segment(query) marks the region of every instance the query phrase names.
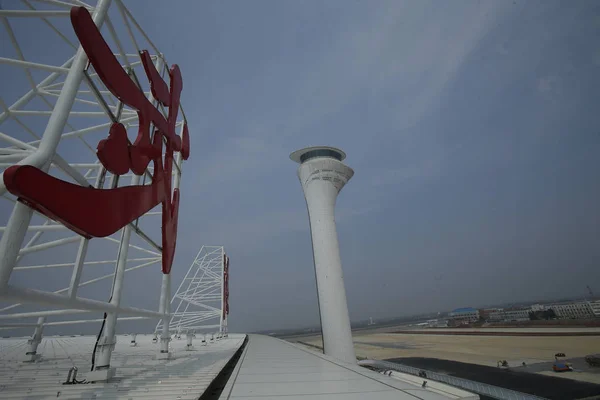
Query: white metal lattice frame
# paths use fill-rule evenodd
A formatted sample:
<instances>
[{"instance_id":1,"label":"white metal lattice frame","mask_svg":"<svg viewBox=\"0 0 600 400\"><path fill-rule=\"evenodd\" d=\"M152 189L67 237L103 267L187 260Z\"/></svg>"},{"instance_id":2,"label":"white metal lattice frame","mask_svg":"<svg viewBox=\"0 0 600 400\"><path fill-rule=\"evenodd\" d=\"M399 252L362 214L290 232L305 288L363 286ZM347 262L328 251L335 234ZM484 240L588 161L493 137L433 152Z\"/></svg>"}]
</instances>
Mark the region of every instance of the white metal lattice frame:
<instances>
[{"instance_id":1,"label":"white metal lattice frame","mask_svg":"<svg viewBox=\"0 0 600 400\"><path fill-rule=\"evenodd\" d=\"M227 318L224 308L224 260L225 252L223 246L202 246L173 297L171 301L171 317L169 325L172 330L179 333L206 331L217 328L222 333L227 333ZM156 326L157 332L162 325L162 320Z\"/></svg>"},{"instance_id":2,"label":"white metal lattice frame","mask_svg":"<svg viewBox=\"0 0 600 400\"><path fill-rule=\"evenodd\" d=\"M28 85L14 101L3 98L5 89L0 95L0 171L14 164L35 166L55 176L81 185L108 188L151 183L153 168L148 167L144 176L129 174L114 176L99 163L95 151L98 140L106 137L112 122L121 122L133 136L139 123L136 111L126 106L111 94L91 67L68 22L70 7L81 6L86 8L127 72L153 102L139 55L140 50L147 49L159 72L168 81L168 63L121 0L98 0L95 8L80 0L24 0L6 4L14 9L0 9L0 29L4 30L3 40L12 43L12 53L0 55L0 68L12 67L7 76L24 76ZM128 315L118 320L153 318L162 318L169 313L170 275L163 275L158 310L125 306L120 299L125 273L153 266L156 274L162 261L160 242L160 205L110 237L88 240L16 201L0 178L0 196L11 205L10 215L0 214L3 224L0 245L0 301L17 303L0 305L0 329L33 326L35 330L30 350L34 355L44 326L97 322L102 320L74 318L69 320L52 321L54 317L79 316L96 311L108 313L107 324L102 345L106 346L108 361L112 350L117 315ZM18 274L26 273L34 277L50 269L59 271L72 270L59 289L40 288L40 279L26 279L26 286L13 284L11 278L20 282ZM110 301L83 297L82 289L113 279L112 289L102 297ZM72 55L56 64L38 61L61 46L69 50ZM178 188L181 174L181 158L177 153L173 170L173 188ZM97 267L114 265L114 271L87 279L82 278ZM21 311L24 305L39 305L53 310ZM181 107L177 123L178 130L183 127L185 115ZM29 53L23 49L33 42L37 42L37 50ZM26 23L26 30L16 28L21 23ZM100 243L102 250L92 250ZM2 46L8 53L11 46Z\"/></svg>"}]
</instances>

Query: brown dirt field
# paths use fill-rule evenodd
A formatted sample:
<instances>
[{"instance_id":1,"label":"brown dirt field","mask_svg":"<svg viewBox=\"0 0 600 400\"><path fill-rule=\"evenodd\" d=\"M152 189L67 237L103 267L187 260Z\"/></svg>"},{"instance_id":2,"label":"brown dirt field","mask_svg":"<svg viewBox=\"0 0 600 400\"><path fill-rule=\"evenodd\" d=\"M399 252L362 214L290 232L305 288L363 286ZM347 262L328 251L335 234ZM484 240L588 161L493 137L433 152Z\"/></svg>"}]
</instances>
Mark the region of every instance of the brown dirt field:
<instances>
[{"instance_id":1,"label":"brown dirt field","mask_svg":"<svg viewBox=\"0 0 600 400\"><path fill-rule=\"evenodd\" d=\"M354 333L354 340L357 357L383 360L392 358L415 357L435 358L491 366L496 366L497 360L507 360L510 366L519 366L523 361L529 364L552 361L556 352L566 353L567 358L583 357L588 354L600 352L600 336L541 336L537 337L509 336L478 336L410 334L378 333ZM589 382L600 383L600 373L596 374L571 372L568 377L565 373L564 378L581 380ZM318 346L322 346L322 341L320 336L295 338L291 341L299 341Z\"/></svg>"},{"instance_id":2,"label":"brown dirt field","mask_svg":"<svg viewBox=\"0 0 600 400\"><path fill-rule=\"evenodd\" d=\"M430 357L495 366L498 360L506 360L511 364L520 364L524 361L528 363L547 361L553 361L555 353L560 352L564 353L569 357L580 357L600 351L600 336L586 336L582 337L562 336L523 337L503 336L474 336L407 334L374 334L354 337L357 355L372 358L419 357ZM402 348L390 348L389 346L404 347Z\"/></svg>"}]
</instances>

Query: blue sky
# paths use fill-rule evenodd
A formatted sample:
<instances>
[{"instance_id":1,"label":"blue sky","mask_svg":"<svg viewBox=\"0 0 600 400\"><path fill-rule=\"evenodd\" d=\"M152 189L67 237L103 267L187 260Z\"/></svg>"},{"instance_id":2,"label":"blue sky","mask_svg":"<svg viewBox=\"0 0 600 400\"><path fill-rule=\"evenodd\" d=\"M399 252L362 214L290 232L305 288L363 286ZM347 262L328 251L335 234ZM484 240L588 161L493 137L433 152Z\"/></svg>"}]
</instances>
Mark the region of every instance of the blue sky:
<instances>
[{"instance_id":1,"label":"blue sky","mask_svg":"<svg viewBox=\"0 0 600 400\"><path fill-rule=\"evenodd\" d=\"M174 279L183 274L202 244L223 244L231 257L231 330L245 331L318 325L318 312L306 205L289 153L304 146L327 145L343 148L356 174L339 196L336 216L351 319L379 318L513 301L584 295L587 284L600 293L600 227L599 134L600 44L600 5L593 1L346 1L262 1L144 2L137 0L126 4L170 61L180 65L185 83L182 98L190 127L192 152L184 167L180 229Z\"/></svg>"},{"instance_id":2,"label":"blue sky","mask_svg":"<svg viewBox=\"0 0 600 400\"><path fill-rule=\"evenodd\" d=\"M272 1L238 2L200 2L175 11L177 24L159 35L156 42L182 67L185 81L184 99L193 129L193 156L185 167L182 231L195 233L179 242L178 261L183 261L201 243L223 243L231 255L231 327L244 330L317 324L318 318L308 223L303 195L288 153L308 145L332 145L344 149L356 174L338 197L337 219L351 319L375 318L489 303L585 294L585 285L598 282L599 182L598 90L600 86L599 8L596 2L510 1L369 1ZM168 6L140 7L130 4L146 27Z\"/></svg>"}]
</instances>

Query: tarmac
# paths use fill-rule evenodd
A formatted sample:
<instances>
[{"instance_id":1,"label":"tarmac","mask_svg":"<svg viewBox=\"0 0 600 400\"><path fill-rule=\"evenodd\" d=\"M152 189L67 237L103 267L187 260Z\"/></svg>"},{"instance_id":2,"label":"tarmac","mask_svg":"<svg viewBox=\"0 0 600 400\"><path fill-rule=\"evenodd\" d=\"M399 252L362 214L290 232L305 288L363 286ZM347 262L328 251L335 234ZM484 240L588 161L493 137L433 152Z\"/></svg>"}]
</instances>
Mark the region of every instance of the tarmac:
<instances>
[{"instance_id":1,"label":"tarmac","mask_svg":"<svg viewBox=\"0 0 600 400\"><path fill-rule=\"evenodd\" d=\"M406 326L353 332L356 353L357 357L384 360L405 360L401 362L410 365L422 363L421 368L435 370L447 368L448 373L475 380L530 393L526 390L520 390L530 385L534 390L534 394L547 393L544 385L552 388L549 398L572 399L600 395L600 368L589 367L582 358L587 355L600 352L600 328L507 328L487 330L485 335L477 335L477 329L465 329L455 330L447 335L431 332L425 329L403 333L389 333L406 330ZM556 353L565 353L567 361L573 363L574 371L559 373L553 372L552 367ZM287 339L318 347L322 346L321 336L306 336ZM497 367L498 360L507 360L511 373ZM568 392L568 388L573 388L573 392ZM524 361L527 367L521 366Z\"/></svg>"},{"instance_id":2,"label":"tarmac","mask_svg":"<svg viewBox=\"0 0 600 400\"><path fill-rule=\"evenodd\" d=\"M600 385L592 383L575 381L567 379L562 379L555 376L547 376L528 372L524 369L506 369L432 358L409 358L397 358L385 360L427 370L506 388L546 398L551 400L582 399L600 395ZM563 374L569 374L573 372L564 372Z\"/></svg>"}]
</instances>

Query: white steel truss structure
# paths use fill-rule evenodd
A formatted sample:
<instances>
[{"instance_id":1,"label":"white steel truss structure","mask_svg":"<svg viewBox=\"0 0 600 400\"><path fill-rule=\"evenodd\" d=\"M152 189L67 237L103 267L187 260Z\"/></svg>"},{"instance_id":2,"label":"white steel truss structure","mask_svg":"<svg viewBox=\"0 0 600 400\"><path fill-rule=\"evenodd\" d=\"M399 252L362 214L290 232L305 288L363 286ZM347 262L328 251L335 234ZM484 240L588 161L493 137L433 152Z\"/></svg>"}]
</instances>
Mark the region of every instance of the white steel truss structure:
<instances>
[{"instance_id":1,"label":"white steel truss structure","mask_svg":"<svg viewBox=\"0 0 600 400\"><path fill-rule=\"evenodd\" d=\"M112 189L127 186L153 184L154 171L152 162L140 176L129 172L120 175L111 173L99 162L96 152L98 142L107 137L110 126L118 122L124 126L130 140L136 136L139 124L137 111L123 103L105 85L80 45L69 20L72 6L85 7L120 64L137 87L166 119L170 112L153 98L139 52L147 49L158 72L168 84L170 65L121 0L98 0L94 7L81 0L24 0L4 3L0 11L0 75L2 79L0 102L0 166L2 173L11 165L31 165L61 180L86 187ZM112 235L90 239L80 235L29 207L7 191L4 181L0 178L0 220L2 237L0 243L0 329L26 329L34 332L26 355L34 361L44 328L49 326L93 323L104 328L98 346L96 369L107 370L94 377L99 380L110 377L109 365L114 343L117 320L164 319L160 353L168 353L170 288L171 274L162 274L161 213L160 204ZM171 186L179 189L182 167L182 153L175 153ZM175 123L177 135L183 135L185 115L180 105ZM149 295L142 300L130 293L141 281ZM155 304L155 309L148 308L148 304Z\"/></svg>"},{"instance_id":2,"label":"white steel truss structure","mask_svg":"<svg viewBox=\"0 0 600 400\"><path fill-rule=\"evenodd\" d=\"M202 246L173 297L170 304L171 310L171 319L169 325L171 329L179 333L183 333L191 331L200 332L218 328L220 333L227 334L227 280L225 269L228 264L228 259L223 246ZM157 332L163 324L161 320L156 326Z\"/></svg>"}]
</instances>

